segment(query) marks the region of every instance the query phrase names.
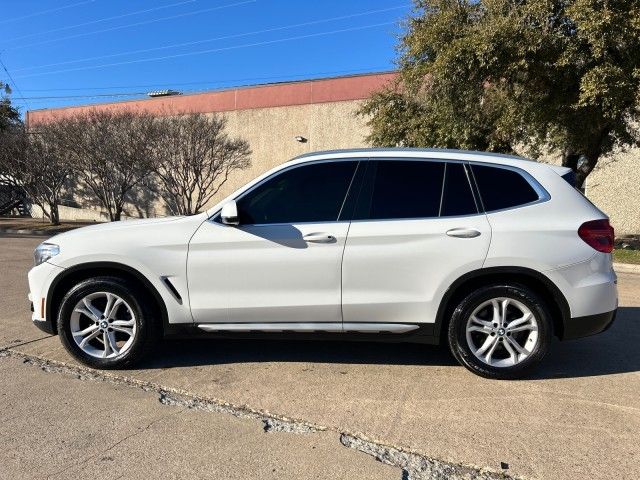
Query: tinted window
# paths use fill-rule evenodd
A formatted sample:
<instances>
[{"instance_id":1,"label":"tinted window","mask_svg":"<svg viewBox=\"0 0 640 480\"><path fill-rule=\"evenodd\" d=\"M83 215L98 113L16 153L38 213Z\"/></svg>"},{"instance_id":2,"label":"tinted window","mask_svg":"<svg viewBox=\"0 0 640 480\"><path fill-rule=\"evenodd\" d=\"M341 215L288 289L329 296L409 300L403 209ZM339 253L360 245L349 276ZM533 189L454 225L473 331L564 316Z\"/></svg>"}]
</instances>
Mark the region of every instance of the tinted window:
<instances>
[{"instance_id":1,"label":"tinted window","mask_svg":"<svg viewBox=\"0 0 640 480\"><path fill-rule=\"evenodd\" d=\"M442 199L441 216L449 216L470 215L478 213L477 209L467 174L464 165L459 163L449 163L446 165L445 182Z\"/></svg>"},{"instance_id":2,"label":"tinted window","mask_svg":"<svg viewBox=\"0 0 640 480\"><path fill-rule=\"evenodd\" d=\"M354 217L356 219L386 219L438 217L444 172L444 164L440 162L414 161L371 161L369 167Z\"/></svg>"},{"instance_id":3,"label":"tinted window","mask_svg":"<svg viewBox=\"0 0 640 480\"><path fill-rule=\"evenodd\" d=\"M237 201L241 224L288 223L336 221L338 217L357 165L355 161L347 162L328 162L292 168L267 180Z\"/></svg>"},{"instance_id":4,"label":"tinted window","mask_svg":"<svg viewBox=\"0 0 640 480\"><path fill-rule=\"evenodd\" d=\"M575 188L576 186L576 176L574 171L570 171L561 176L563 179L568 182L571 186Z\"/></svg>"},{"instance_id":5,"label":"tinted window","mask_svg":"<svg viewBox=\"0 0 640 480\"><path fill-rule=\"evenodd\" d=\"M486 211L498 210L526 204L538 200L539 196L526 179L519 173L515 171L502 168L473 165L472 167L475 178L477 182L483 204Z\"/></svg>"}]
</instances>

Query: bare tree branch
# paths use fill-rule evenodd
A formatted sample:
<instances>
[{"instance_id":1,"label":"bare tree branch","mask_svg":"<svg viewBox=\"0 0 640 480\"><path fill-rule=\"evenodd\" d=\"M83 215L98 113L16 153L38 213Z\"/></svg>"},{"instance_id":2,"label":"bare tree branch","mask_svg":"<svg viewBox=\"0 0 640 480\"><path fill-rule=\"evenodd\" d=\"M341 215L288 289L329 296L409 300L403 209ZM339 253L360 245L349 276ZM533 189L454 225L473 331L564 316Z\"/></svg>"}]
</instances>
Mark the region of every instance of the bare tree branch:
<instances>
[{"instance_id":1,"label":"bare tree branch","mask_svg":"<svg viewBox=\"0 0 640 480\"><path fill-rule=\"evenodd\" d=\"M127 111L118 112L92 111L63 121L64 128L60 129L61 140L67 148L72 158L74 168L81 180L95 196L106 211L112 221L119 221L131 192L151 174L152 157L158 130L153 117L146 114L137 114Z\"/></svg>"},{"instance_id":2,"label":"bare tree branch","mask_svg":"<svg viewBox=\"0 0 640 480\"><path fill-rule=\"evenodd\" d=\"M164 200L172 214L187 215L199 213L211 200L227 180L232 171L249 167L251 151L247 141L237 138L231 138L225 133L226 119L220 116L208 116L201 114L190 114L178 117L167 117L156 120L159 131L153 170L157 176L160 195Z\"/></svg>"},{"instance_id":3,"label":"bare tree branch","mask_svg":"<svg viewBox=\"0 0 640 480\"><path fill-rule=\"evenodd\" d=\"M59 224L59 208L60 201L70 190L72 186L72 167L65 150L58 140L59 125L42 125L37 131L29 132L20 127L3 133L1 142L0 155L0 167L5 181L17 187L21 187L27 194L32 202L40 207L52 224Z\"/></svg>"}]
</instances>

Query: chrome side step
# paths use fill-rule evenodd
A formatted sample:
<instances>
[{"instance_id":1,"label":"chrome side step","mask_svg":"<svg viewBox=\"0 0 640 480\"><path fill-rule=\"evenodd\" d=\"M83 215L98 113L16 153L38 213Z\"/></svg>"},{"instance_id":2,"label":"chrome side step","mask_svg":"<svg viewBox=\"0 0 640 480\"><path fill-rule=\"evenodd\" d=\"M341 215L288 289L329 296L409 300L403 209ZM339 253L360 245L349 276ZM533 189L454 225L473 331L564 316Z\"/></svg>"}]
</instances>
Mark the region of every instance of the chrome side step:
<instances>
[{"instance_id":1,"label":"chrome side step","mask_svg":"<svg viewBox=\"0 0 640 480\"><path fill-rule=\"evenodd\" d=\"M310 322L308 323L232 323L200 324L196 326L205 332L318 332L323 332L338 333L347 332L370 333L393 333L398 334L407 332L418 329L419 325L411 324L389 323L339 323L335 322L329 323L316 323Z\"/></svg>"}]
</instances>

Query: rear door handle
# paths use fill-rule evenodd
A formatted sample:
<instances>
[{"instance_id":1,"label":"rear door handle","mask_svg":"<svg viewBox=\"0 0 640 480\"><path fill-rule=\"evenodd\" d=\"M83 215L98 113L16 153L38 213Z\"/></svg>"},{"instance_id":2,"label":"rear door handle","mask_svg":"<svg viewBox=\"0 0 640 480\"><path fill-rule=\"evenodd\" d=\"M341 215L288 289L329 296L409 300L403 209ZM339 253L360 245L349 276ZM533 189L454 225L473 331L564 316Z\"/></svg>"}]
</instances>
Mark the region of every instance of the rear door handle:
<instances>
[{"instance_id":1,"label":"rear door handle","mask_svg":"<svg viewBox=\"0 0 640 480\"><path fill-rule=\"evenodd\" d=\"M472 238L480 236L481 232L475 229L467 228L454 228L447 231L446 233L448 236L460 238Z\"/></svg>"},{"instance_id":2,"label":"rear door handle","mask_svg":"<svg viewBox=\"0 0 640 480\"><path fill-rule=\"evenodd\" d=\"M315 232L304 235L303 238L306 242L323 243L332 243L336 241L335 237L327 233L321 232Z\"/></svg>"}]
</instances>

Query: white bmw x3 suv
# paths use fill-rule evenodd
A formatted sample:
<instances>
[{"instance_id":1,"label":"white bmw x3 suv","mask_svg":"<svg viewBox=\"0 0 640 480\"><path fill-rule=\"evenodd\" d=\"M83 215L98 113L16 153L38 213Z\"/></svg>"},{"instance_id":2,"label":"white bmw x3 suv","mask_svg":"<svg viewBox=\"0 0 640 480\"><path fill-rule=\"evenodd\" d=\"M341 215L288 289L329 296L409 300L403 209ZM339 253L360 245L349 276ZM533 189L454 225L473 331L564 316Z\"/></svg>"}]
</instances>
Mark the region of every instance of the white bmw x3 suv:
<instances>
[{"instance_id":1,"label":"white bmw x3 suv","mask_svg":"<svg viewBox=\"0 0 640 480\"><path fill-rule=\"evenodd\" d=\"M187 335L273 337L417 342L427 344L447 342L456 360L475 373L490 378L518 378L543 359L554 335L564 340L600 333L612 324L617 307L616 276L612 268L613 231L606 216L573 187L571 170L503 155L444 150L398 149L363 149L306 154L263 174L206 212L195 216L127 221L90 226L56 236L37 247L29 281L34 323L44 331L58 334L70 353L85 364L99 368L121 368L134 364L157 338Z\"/></svg>"}]
</instances>

